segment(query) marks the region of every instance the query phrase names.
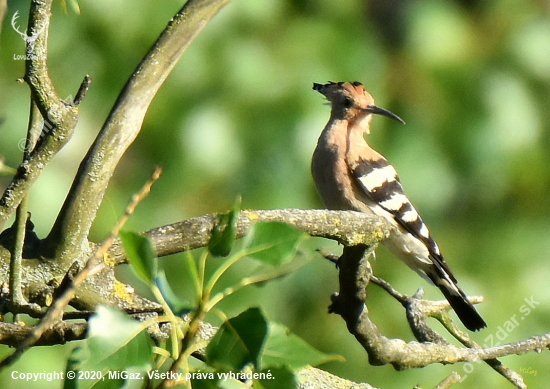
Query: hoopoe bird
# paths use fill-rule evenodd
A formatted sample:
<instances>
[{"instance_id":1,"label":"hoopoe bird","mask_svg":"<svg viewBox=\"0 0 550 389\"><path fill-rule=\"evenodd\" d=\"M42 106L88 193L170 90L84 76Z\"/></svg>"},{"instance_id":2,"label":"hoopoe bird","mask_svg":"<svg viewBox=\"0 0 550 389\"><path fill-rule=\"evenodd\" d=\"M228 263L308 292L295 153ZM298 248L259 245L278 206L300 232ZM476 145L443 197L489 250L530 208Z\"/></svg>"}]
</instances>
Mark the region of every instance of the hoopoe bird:
<instances>
[{"instance_id":1,"label":"hoopoe bird","mask_svg":"<svg viewBox=\"0 0 550 389\"><path fill-rule=\"evenodd\" d=\"M325 85L314 83L313 89L324 95L332 106L330 118L319 138L312 160L312 175L321 198L327 208L335 210L352 210L375 214L388 220L394 228L389 237L382 242L390 251L416 272L439 288L466 327L470 330L475 331L483 328L487 325L458 285L457 281L425 224L405 194L396 170L384 157L369 146L364 137L365 133L370 133L370 122L374 114L383 115L404 123L404 121L392 112L376 106L372 97L359 82L330 82Z\"/></svg>"}]
</instances>

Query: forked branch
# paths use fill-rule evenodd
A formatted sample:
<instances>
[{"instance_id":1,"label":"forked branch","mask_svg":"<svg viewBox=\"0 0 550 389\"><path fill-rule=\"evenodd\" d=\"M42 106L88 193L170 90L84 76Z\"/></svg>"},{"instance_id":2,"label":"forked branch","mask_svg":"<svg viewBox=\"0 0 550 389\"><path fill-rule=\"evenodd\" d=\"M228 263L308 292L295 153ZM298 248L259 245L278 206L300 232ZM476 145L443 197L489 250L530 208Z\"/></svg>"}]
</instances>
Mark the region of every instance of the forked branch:
<instances>
[{"instance_id":1,"label":"forked branch","mask_svg":"<svg viewBox=\"0 0 550 389\"><path fill-rule=\"evenodd\" d=\"M170 21L165 29L134 72L123 89L97 137L80 166L72 186L54 225L45 242L47 256L55 258L63 267L86 251L88 234L104 195L110 179L115 169L127 148L132 144L139 132L148 107L161 86L191 42L206 25L229 0L189 0L183 7Z\"/></svg>"},{"instance_id":2,"label":"forked branch","mask_svg":"<svg viewBox=\"0 0 550 389\"><path fill-rule=\"evenodd\" d=\"M373 365L391 364L398 370L424 367L434 363L453 364L460 362L472 362L485 361L518 388L526 388L523 378L517 373L501 365L497 358L514 354L521 354L533 351L539 352L550 347L550 333L497 347L482 348L472 342L460 340L469 346L468 348L457 347L449 343L429 328L425 320L429 316L440 316L451 308L447 302L435 302L418 299L421 295L409 297L397 292L386 282L376 278L376 283L380 285L407 308L407 314L412 331L422 342L406 342L400 339L391 339L384 336L370 319L368 309L365 303L369 281L373 278L369 260L372 248L364 245L346 247L338 262L340 270L339 281L341 291L333 296L332 312L338 313L346 322L348 329L365 349L369 357L369 362ZM480 300L472 298L472 303Z\"/></svg>"}]
</instances>

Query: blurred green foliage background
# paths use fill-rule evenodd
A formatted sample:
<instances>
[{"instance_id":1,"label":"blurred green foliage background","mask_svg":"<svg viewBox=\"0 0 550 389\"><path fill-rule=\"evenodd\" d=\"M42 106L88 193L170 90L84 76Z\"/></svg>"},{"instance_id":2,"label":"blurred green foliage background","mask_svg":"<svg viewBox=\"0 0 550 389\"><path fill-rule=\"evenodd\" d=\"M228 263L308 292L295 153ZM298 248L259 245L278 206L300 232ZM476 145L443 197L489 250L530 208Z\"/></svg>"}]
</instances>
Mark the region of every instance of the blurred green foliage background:
<instances>
[{"instance_id":1,"label":"blurred green foliage background","mask_svg":"<svg viewBox=\"0 0 550 389\"><path fill-rule=\"evenodd\" d=\"M163 164L164 174L130 221L129 229L144 230L198 215L227 210L240 193L244 208L321 208L308 168L317 138L330 115L321 95L311 90L312 82L361 80L380 106L392 110L407 122L406 127L380 117L374 119L369 142L396 166L406 191L430 227L465 292L486 297L479 309L490 327L473 336L484 345L514 314L520 324L499 340L504 343L548 332L550 319L550 59L550 4L546 1L477 0L445 1L409 1L233 0L197 38L153 101L140 135L116 171L93 229L93 239L101 240L156 164ZM39 236L45 236L54 222L80 161L101 126L125 81L182 2L171 0L79 0L81 14L63 13L59 2L55 2L49 42L49 68L60 96L74 95L85 74L90 74L94 82L80 109L80 120L74 137L45 170L32 191L30 209ZM288 278L237 294L223 307L232 316L248 305L261 305L271 319L283 323L320 350L343 355L347 360L322 367L343 377L383 387L432 387L452 371L468 374L466 387L509 387L506 381L484 365L435 366L397 373L389 366L373 367L340 318L326 313L330 295L337 290L337 270L313 251L320 246L338 252L335 242L311 238L301 250L312 261ZM2 29L0 48L0 154L11 167L17 167L23 154L16 145L25 136L29 105L29 87L14 80L24 75L24 62L13 58L24 53L24 42L9 23L18 9L20 31L25 30L29 1L10 1ZM412 339L400 305L372 285L368 303L373 316L386 335ZM380 248L373 268L402 292L413 294L420 285L426 289L427 298L441 299L440 293ZM62 370L68 350L75 345L35 349L27 353L12 369L33 372ZM548 351L501 359L513 369L538 372L523 374L530 387L543 388L550 379ZM178 255L163 260L175 285L178 281ZM4 371L0 375L3 388L21 387ZM519 309L530 298L539 303L527 317ZM0 189L5 188L11 177L1 176ZM47 388L49 383L39 382L25 386Z\"/></svg>"}]
</instances>

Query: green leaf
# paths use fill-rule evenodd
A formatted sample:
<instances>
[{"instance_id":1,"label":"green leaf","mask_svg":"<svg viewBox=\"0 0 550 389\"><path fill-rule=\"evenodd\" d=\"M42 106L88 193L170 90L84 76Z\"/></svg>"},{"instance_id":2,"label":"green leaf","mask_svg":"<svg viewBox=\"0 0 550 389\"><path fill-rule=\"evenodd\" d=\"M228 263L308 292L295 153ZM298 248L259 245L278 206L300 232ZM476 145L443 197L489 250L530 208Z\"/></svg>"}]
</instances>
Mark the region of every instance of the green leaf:
<instances>
[{"instance_id":1,"label":"green leaf","mask_svg":"<svg viewBox=\"0 0 550 389\"><path fill-rule=\"evenodd\" d=\"M172 289L166 277L164 270L159 270L156 280L156 283L163 297L166 301L170 307L173 312L178 315L194 307L191 302L183 300L178 296L175 293Z\"/></svg>"},{"instance_id":2,"label":"green leaf","mask_svg":"<svg viewBox=\"0 0 550 389\"><path fill-rule=\"evenodd\" d=\"M276 266L280 265L288 261L295 255L297 247L300 242L306 235L304 232L298 230L287 224L279 222L258 222L253 225L245 238L245 244L246 250L251 252L248 256L254 259Z\"/></svg>"},{"instance_id":3,"label":"green leaf","mask_svg":"<svg viewBox=\"0 0 550 389\"><path fill-rule=\"evenodd\" d=\"M150 285L153 285L157 276L158 266L156 255L153 245L149 239L137 233L121 231L119 234L121 240L129 262L136 273L140 278Z\"/></svg>"},{"instance_id":4,"label":"green leaf","mask_svg":"<svg viewBox=\"0 0 550 389\"><path fill-rule=\"evenodd\" d=\"M315 349L295 334L290 333L289 329L280 324L274 323L270 323L268 336L262 353L261 364L262 369L287 366L293 370L298 370L308 365L313 366L330 361L337 360L343 360L342 356L326 354Z\"/></svg>"},{"instance_id":5,"label":"green leaf","mask_svg":"<svg viewBox=\"0 0 550 389\"><path fill-rule=\"evenodd\" d=\"M267 334L267 322L261 311L257 308L251 308L226 322L222 325L206 349L206 355L208 363L213 366L228 370L238 371L244 366L251 363L257 367L263 343Z\"/></svg>"},{"instance_id":6,"label":"green leaf","mask_svg":"<svg viewBox=\"0 0 550 389\"><path fill-rule=\"evenodd\" d=\"M127 371L134 368L144 372L152 366L152 349L153 345L151 340L141 323L114 308L100 305L89 321L88 337L82 347L75 348L70 357L69 370L74 371L76 376L73 380L67 379L65 383L65 388L76 388L81 389L105 387L120 387L124 381L122 377L109 376L109 372ZM90 372L100 372L104 375L105 379L100 376L91 377ZM89 379L79 379L80 372L88 374Z\"/></svg>"},{"instance_id":7,"label":"green leaf","mask_svg":"<svg viewBox=\"0 0 550 389\"><path fill-rule=\"evenodd\" d=\"M161 263L159 260L159 269L156 280L156 284L165 300L170 306L172 310L177 316L196 307L198 303L200 284L197 266L195 259L190 251L186 251L182 256L164 259Z\"/></svg>"},{"instance_id":8,"label":"green leaf","mask_svg":"<svg viewBox=\"0 0 550 389\"><path fill-rule=\"evenodd\" d=\"M211 233L211 238L208 247L210 253L215 256L228 256L232 249L236 238L237 223L240 210L240 196L235 202L233 206L229 212L225 214L221 214L219 217L219 222L216 224Z\"/></svg>"},{"instance_id":9,"label":"green leaf","mask_svg":"<svg viewBox=\"0 0 550 389\"><path fill-rule=\"evenodd\" d=\"M294 373L289 369L285 367L276 368L265 370L260 371L260 374L265 374L266 378L257 380L259 383L259 385L255 384L253 388L274 389L284 388L287 389L293 389L298 388L298 382L296 377Z\"/></svg>"},{"instance_id":10,"label":"green leaf","mask_svg":"<svg viewBox=\"0 0 550 389\"><path fill-rule=\"evenodd\" d=\"M127 371L133 368L143 372L150 368L152 363L152 351L153 343L141 323L115 308L99 305L96 314L91 317L89 322L88 337L82 347L75 348L70 357L69 370L75 371L75 379L65 381L65 388L101 388L119 387L124 383L124 379L117 377L109 379L109 372ZM99 376L88 379L78 379L80 371L86 374L93 372L101 372L107 378L103 379Z\"/></svg>"}]
</instances>

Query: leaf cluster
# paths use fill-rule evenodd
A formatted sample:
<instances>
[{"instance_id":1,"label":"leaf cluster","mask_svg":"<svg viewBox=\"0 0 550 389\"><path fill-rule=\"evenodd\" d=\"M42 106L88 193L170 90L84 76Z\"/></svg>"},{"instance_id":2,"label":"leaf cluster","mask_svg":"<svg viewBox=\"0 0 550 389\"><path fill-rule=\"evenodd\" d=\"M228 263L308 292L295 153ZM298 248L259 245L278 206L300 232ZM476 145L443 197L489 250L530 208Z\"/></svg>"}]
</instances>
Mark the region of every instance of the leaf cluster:
<instances>
[{"instance_id":1,"label":"leaf cluster","mask_svg":"<svg viewBox=\"0 0 550 389\"><path fill-rule=\"evenodd\" d=\"M190 251L182 265L185 278L180 281L193 285L194 294L180 298L172 291L149 239L135 232L123 231L120 236L130 264L136 275L145 282L166 312L158 321L170 324L170 338L160 344L154 345L146 330L160 323L150 319L139 322L113 308L101 306L89 322L89 334L84 343L73 351L66 369L78 377L85 372L99 372L94 378L66 380L65 388L90 388L121 387L130 376L119 376L117 372L139 372L149 387L163 387L170 372L189 388L281 388L294 388L299 384L294 373L306 366L319 364L338 358L317 351L282 325L270 321L258 307L251 307L234 317L228 318L214 307L224 298L249 285L259 285L285 275L295 267L296 250L306 234L288 225L277 222L258 222L253 225L239 248L235 249L236 223L239 210L239 201L221 218L213 231L208 249L195 256ZM231 267L246 257L259 264L237 282L214 292L216 286ZM199 324L209 312L214 312L223 319L223 324L207 345L198 335ZM213 263L213 270L207 273L206 267Z\"/></svg>"}]
</instances>

